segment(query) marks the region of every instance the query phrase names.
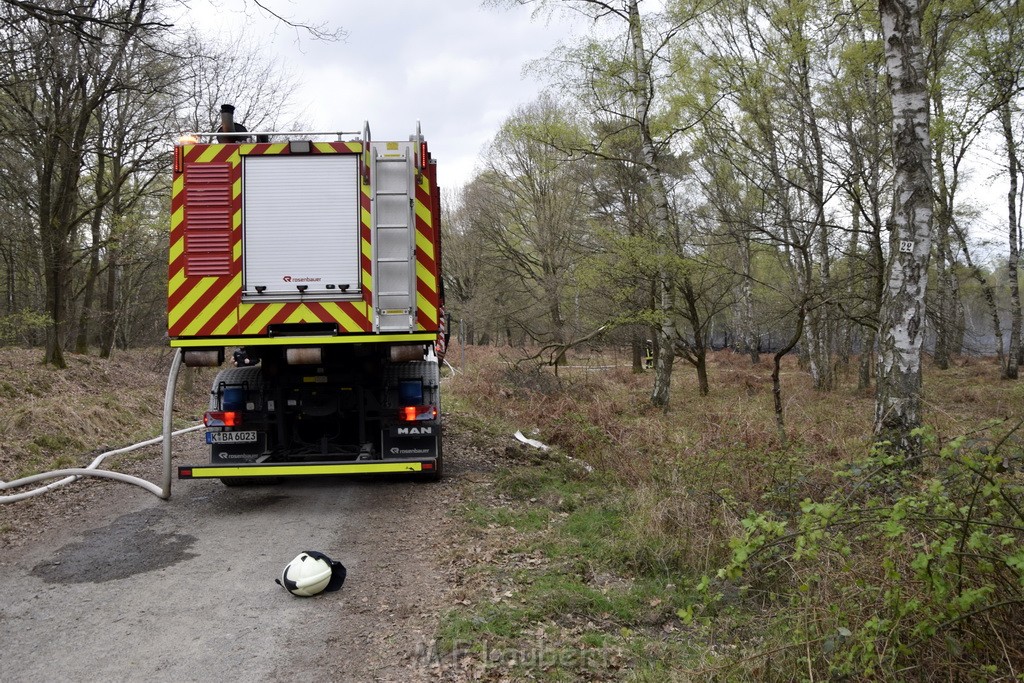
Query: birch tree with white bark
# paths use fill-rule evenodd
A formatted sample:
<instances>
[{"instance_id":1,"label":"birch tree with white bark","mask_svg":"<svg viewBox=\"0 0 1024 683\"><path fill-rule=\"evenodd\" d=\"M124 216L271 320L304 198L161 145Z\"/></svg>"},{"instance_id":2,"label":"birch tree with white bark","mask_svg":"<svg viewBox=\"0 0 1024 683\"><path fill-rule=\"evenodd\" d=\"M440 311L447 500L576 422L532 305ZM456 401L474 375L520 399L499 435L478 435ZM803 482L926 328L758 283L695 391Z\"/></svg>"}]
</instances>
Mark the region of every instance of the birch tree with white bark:
<instances>
[{"instance_id":1,"label":"birch tree with white bark","mask_svg":"<svg viewBox=\"0 0 1024 683\"><path fill-rule=\"evenodd\" d=\"M912 456L920 451L920 440L913 431L921 425L921 365L929 259L931 251L933 210L932 167L928 87L922 45L922 18L928 0L879 0L879 8L893 114L894 197L892 211L888 221L891 236L887 278L881 313L874 431L877 438L889 442L896 451Z\"/></svg>"}]
</instances>

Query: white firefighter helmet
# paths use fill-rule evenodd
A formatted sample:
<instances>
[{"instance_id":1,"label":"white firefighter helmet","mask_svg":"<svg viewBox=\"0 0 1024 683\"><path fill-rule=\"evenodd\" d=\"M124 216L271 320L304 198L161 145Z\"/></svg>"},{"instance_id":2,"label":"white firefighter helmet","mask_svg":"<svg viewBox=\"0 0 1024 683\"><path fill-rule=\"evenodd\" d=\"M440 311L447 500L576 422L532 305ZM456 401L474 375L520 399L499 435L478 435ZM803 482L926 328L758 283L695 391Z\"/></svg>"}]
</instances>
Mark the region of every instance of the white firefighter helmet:
<instances>
[{"instance_id":1,"label":"white firefighter helmet","mask_svg":"<svg viewBox=\"0 0 1024 683\"><path fill-rule=\"evenodd\" d=\"M336 591L343 585L347 572L342 563L332 560L324 554L317 551L303 551L285 566L280 579L275 581L295 596L309 597L324 591Z\"/></svg>"}]
</instances>

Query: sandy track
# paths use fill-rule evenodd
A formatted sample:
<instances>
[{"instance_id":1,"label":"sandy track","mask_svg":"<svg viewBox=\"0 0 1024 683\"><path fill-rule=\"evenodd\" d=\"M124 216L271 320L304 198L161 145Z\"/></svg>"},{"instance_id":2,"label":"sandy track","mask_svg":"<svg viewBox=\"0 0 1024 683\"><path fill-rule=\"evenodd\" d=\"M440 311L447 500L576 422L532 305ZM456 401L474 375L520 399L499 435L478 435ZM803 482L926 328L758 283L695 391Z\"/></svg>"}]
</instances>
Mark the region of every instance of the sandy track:
<instances>
[{"instance_id":1,"label":"sandy track","mask_svg":"<svg viewBox=\"0 0 1024 683\"><path fill-rule=\"evenodd\" d=\"M450 474L439 484L389 479L322 479L246 488L227 488L213 481L174 482L172 499L164 502L137 488L109 482L80 482L31 502L0 506L0 643L4 644L2 680L278 680L308 674L336 681L413 680L432 678L430 666L416 655L433 637L448 591L443 560L449 529L448 511L458 502L456 447L445 445ZM293 597L274 583L286 563L303 549L321 550L346 565L350 574L342 591L306 599ZM197 434L176 443L177 462L204 461ZM156 452L147 462L121 468L156 476Z\"/></svg>"}]
</instances>

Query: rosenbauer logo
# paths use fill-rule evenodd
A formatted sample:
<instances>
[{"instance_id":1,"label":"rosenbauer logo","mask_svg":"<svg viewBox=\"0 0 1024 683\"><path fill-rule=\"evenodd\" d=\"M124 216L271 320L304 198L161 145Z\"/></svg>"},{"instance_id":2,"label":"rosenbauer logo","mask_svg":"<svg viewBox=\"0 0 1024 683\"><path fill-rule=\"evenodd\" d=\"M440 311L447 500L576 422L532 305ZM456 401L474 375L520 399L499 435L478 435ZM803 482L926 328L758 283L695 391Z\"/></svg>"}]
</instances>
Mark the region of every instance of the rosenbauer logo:
<instances>
[{"instance_id":1,"label":"rosenbauer logo","mask_svg":"<svg viewBox=\"0 0 1024 683\"><path fill-rule=\"evenodd\" d=\"M290 275L286 275L282 278L285 283L302 282L318 282L322 281L322 277L294 277Z\"/></svg>"}]
</instances>

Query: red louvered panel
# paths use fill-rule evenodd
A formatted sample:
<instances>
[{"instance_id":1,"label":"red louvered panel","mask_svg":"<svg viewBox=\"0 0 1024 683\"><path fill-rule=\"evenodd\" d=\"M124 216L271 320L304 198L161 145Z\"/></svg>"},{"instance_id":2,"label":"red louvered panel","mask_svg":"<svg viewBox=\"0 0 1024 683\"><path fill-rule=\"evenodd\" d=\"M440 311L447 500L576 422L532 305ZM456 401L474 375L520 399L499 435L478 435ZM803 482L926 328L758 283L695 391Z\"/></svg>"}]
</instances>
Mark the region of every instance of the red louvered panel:
<instances>
[{"instance_id":1,"label":"red louvered panel","mask_svg":"<svg viewBox=\"0 0 1024 683\"><path fill-rule=\"evenodd\" d=\"M231 235L231 168L229 163L192 163L185 167L185 210L184 219L186 276L223 276L231 274L232 260Z\"/></svg>"},{"instance_id":2,"label":"red louvered panel","mask_svg":"<svg viewBox=\"0 0 1024 683\"><path fill-rule=\"evenodd\" d=\"M208 231L208 235L203 232L198 230L185 233L185 248L188 253L199 255L200 252L209 252L226 253L230 252L230 235L224 235L222 230L214 231Z\"/></svg>"},{"instance_id":3,"label":"red louvered panel","mask_svg":"<svg viewBox=\"0 0 1024 683\"><path fill-rule=\"evenodd\" d=\"M213 254L203 255L196 254L189 257L187 265L187 275L203 277L206 276L220 276L230 272L231 262L230 254L220 255Z\"/></svg>"},{"instance_id":4,"label":"red louvered panel","mask_svg":"<svg viewBox=\"0 0 1024 683\"><path fill-rule=\"evenodd\" d=\"M197 230L220 230L229 225L230 213L227 209L221 210L198 210L194 209L187 212L188 227Z\"/></svg>"}]
</instances>

